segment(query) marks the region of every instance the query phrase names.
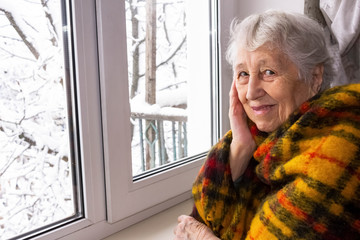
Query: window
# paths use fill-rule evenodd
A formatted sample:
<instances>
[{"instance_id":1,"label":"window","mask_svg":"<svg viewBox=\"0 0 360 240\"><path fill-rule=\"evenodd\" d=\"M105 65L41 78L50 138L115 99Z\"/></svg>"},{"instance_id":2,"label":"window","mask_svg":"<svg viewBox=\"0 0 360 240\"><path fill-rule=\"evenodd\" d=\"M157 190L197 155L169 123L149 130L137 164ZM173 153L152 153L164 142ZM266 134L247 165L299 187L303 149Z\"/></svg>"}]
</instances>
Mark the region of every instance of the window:
<instances>
[{"instance_id":1,"label":"window","mask_svg":"<svg viewBox=\"0 0 360 240\"><path fill-rule=\"evenodd\" d=\"M59 51L63 40L51 38L53 31L49 31L45 37L50 45L56 40L59 48L46 48L41 58L35 62L37 70L30 73L46 73L53 77L52 84L62 91L55 93L53 88L41 90L47 98L46 104L34 103L44 119L49 117L44 109L57 118L52 123L51 131L44 131L48 125L42 124L40 128L31 128L17 143L24 142L28 138L44 132L57 137L58 129L66 141L54 140L54 144L62 145L62 155L67 151L68 158L67 162L57 154L58 163L52 165L49 160L54 154L49 147L34 149L48 158L43 166L49 169L57 169L62 175L67 174L66 182L54 186L55 197L65 196L68 211L60 216L59 205L51 205L57 216L42 226L39 232L34 232L30 229L22 229L23 236L35 239L101 239L109 235L186 199L191 196L191 184L201 165L208 149L221 134L219 128L221 120L218 109L219 102L218 63L215 58L218 50L216 19L216 1L208 0L195 1L183 0L178 1L156 0L156 11L157 44L166 40L166 30L170 41L164 46L157 46L156 75L158 81L156 85L157 105L164 113L161 117L175 115L169 110L177 110L175 122L164 118L164 149L156 142L155 157L150 168L142 168L140 144L139 117L148 113L143 107L138 111L137 106L147 104L137 102L145 85L144 76L139 78L139 87L131 99L131 77L134 73L131 52L134 48L131 20L128 10L136 5L138 13L134 19L142 21L137 27L143 31L144 25L143 15L146 1L98 0L6 0L0 2L0 45L14 37L2 33L11 26L6 21L5 7L14 7L19 2L40 6L41 16L35 17L28 6L25 13L32 17L22 25L34 33L37 27L48 31L52 20L47 19L44 26L32 22L49 17L48 13L59 15L52 19L59 25L58 32L65 31L64 41L69 47ZM22 45L13 49L20 51L1 64L1 72L17 56L31 56L31 52L21 39L13 44ZM162 92L172 88L171 100L175 100L176 89L180 93L185 91L186 109L183 102L169 104L169 96L166 104L161 104ZM38 83L31 82L35 78L28 78L23 90L15 100L21 102L24 94L32 94ZM11 120L0 111L0 144L5 144L4 125L9 126ZM139 75L144 74L146 48L140 46ZM7 85L1 82L1 98L20 90L19 84L12 84L13 90L2 91ZM0 224L9 223L4 217L4 194L1 194ZM161 124L155 123L156 141L160 138ZM8 182L2 174L0 178L2 192ZM44 185L52 183L43 175L37 175ZM1 59L9 53L7 46L0 49ZM43 100L35 92L34 99L28 96L26 100ZM162 150L167 157L163 162L159 160ZM48 47L43 42L33 41L41 47ZM25 64L35 64L25 59L19 59ZM1 235L9 228L0 226ZM1 160L8 153L1 149ZM4 171L4 162L0 161L0 170ZM182 26L181 32L174 31L175 27ZM57 57L50 57L53 52L60 53ZM148 127L143 119L143 131ZM47 63L46 71L40 63ZM25 66L18 71L28 71ZM53 78L55 73L63 77ZM146 138L142 139L146 150ZM8 105L3 99L1 104ZM50 5L45 7L40 4Z\"/></svg>"},{"instance_id":2,"label":"window","mask_svg":"<svg viewBox=\"0 0 360 240\"><path fill-rule=\"evenodd\" d=\"M210 1L154 1L128 1L124 4L116 1L99 2L98 17L100 56L100 76L103 117L107 198L108 209L107 213L109 222L116 222L171 199L184 199L190 197L191 185L213 140L212 136L215 128L211 109L217 104L212 99L212 81L211 40L209 36L210 24ZM177 148L186 155L171 157ZM136 121L145 118L142 129ZM142 164L137 164L144 154ZM156 189L163 189L155 195ZM160 101L163 93L165 101ZM166 132L162 137L159 132ZM135 89L131 88L135 85L139 86ZM172 128L174 122L177 129ZM141 149L147 149L146 154ZM124 53L128 52L128 59ZM177 105L176 100L181 100ZM184 100L176 96L181 96Z\"/></svg>"},{"instance_id":3,"label":"window","mask_svg":"<svg viewBox=\"0 0 360 240\"><path fill-rule=\"evenodd\" d=\"M189 0L174 1L144 0L127 0L125 4L128 66L128 80L131 115L132 172L135 177L144 172L185 158L208 150L211 145L211 103L211 80L210 76L211 68L210 44L208 35L209 25L209 5L204 3L201 9ZM201 24L194 24L199 19L204 19ZM193 15L196 10L196 19Z\"/></svg>"},{"instance_id":4,"label":"window","mask_svg":"<svg viewBox=\"0 0 360 240\"><path fill-rule=\"evenodd\" d=\"M68 40L62 32L62 0L40 1L13 0L0 2L0 113L0 238L11 238L68 220L81 216L82 208L79 181L78 163L76 155L76 128L75 123L76 117L73 113L72 90L69 66L68 49L66 44ZM63 11L66 12L65 5Z\"/></svg>"}]
</instances>

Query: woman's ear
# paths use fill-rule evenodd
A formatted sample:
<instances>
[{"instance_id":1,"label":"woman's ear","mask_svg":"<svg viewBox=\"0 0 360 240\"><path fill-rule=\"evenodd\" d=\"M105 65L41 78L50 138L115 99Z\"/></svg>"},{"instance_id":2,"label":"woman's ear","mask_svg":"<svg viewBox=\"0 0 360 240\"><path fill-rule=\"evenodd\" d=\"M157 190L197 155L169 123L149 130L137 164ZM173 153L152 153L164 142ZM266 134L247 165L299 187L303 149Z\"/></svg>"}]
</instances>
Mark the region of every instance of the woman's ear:
<instances>
[{"instance_id":1,"label":"woman's ear","mask_svg":"<svg viewBox=\"0 0 360 240\"><path fill-rule=\"evenodd\" d=\"M322 82L323 80L323 76L324 68L323 64L319 64L315 66L312 72L312 76L313 90L315 93L316 94L318 93L321 87Z\"/></svg>"}]
</instances>

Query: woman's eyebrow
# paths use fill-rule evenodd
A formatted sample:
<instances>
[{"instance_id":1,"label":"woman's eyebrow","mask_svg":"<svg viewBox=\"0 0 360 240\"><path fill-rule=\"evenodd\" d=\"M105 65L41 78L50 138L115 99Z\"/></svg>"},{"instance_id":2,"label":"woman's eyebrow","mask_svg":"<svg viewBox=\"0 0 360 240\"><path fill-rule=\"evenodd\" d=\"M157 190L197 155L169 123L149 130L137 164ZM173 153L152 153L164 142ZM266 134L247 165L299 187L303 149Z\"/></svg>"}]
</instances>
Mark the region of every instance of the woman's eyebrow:
<instances>
[{"instance_id":1,"label":"woman's eyebrow","mask_svg":"<svg viewBox=\"0 0 360 240\"><path fill-rule=\"evenodd\" d=\"M281 59L275 58L277 59L271 59L267 57L266 57L257 61L256 65L259 66L270 65L279 68L282 66L283 62L283 60ZM237 70L241 68L247 68L247 64L243 62L240 62L234 66L234 70Z\"/></svg>"},{"instance_id":2,"label":"woman's eyebrow","mask_svg":"<svg viewBox=\"0 0 360 240\"><path fill-rule=\"evenodd\" d=\"M238 63L240 64L236 64L234 68L236 70L240 68L244 68L247 66L243 63Z\"/></svg>"},{"instance_id":3,"label":"woman's eyebrow","mask_svg":"<svg viewBox=\"0 0 360 240\"><path fill-rule=\"evenodd\" d=\"M267 59L263 59L258 62L260 66L269 65L272 67L279 68L281 68L284 64L283 60L281 59L273 59L271 60Z\"/></svg>"}]
</instances>

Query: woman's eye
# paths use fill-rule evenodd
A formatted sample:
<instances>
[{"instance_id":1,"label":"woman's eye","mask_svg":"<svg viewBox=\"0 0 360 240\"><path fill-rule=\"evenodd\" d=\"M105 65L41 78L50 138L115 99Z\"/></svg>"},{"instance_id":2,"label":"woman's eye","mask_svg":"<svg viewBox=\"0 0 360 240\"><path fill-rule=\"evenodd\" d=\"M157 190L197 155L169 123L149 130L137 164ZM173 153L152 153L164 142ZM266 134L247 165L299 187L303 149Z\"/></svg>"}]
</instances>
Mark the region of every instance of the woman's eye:
<instances>
[{"instance_id":1,"label":"woman's eye","mask_svg":"<svg viewBox=\"0 0 360 240\"><path fill-rule=\"evenodd\" d=\"M238 78L243 77L249 76L248 75L246 72L242 71L238 73Z\"/></svg>"},{"instance_id":2,"label":"woman's eye","mask_svg":"<svg viewBox=\"0 0 360 240\"><path fill-rule=\"evenodd\" d=\"M266 70L264 71L265 75L273 75L276 73L270 70Z\"/></svg>"}]
</instances>

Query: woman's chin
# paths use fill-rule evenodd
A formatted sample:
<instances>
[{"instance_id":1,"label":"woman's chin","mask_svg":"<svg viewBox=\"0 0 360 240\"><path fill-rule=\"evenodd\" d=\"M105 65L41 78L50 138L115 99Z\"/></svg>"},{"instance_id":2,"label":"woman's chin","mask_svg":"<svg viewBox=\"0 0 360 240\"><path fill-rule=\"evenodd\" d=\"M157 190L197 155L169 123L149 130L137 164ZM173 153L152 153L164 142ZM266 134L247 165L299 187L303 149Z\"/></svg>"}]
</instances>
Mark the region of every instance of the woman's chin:
<instances>
[{"instance_id":1,"label":"woman's chin","mask_svg":"<svg viewBox=\"0 0 360 240\"><path fill-rule=\"evenodd\" d=\"M272 132L278 128L279 126L279 124L274 124L270 122L255 122L256 125L258 129L259 130L263 132L267 132L268 133Z\"/></svg>"}]
</instances>

